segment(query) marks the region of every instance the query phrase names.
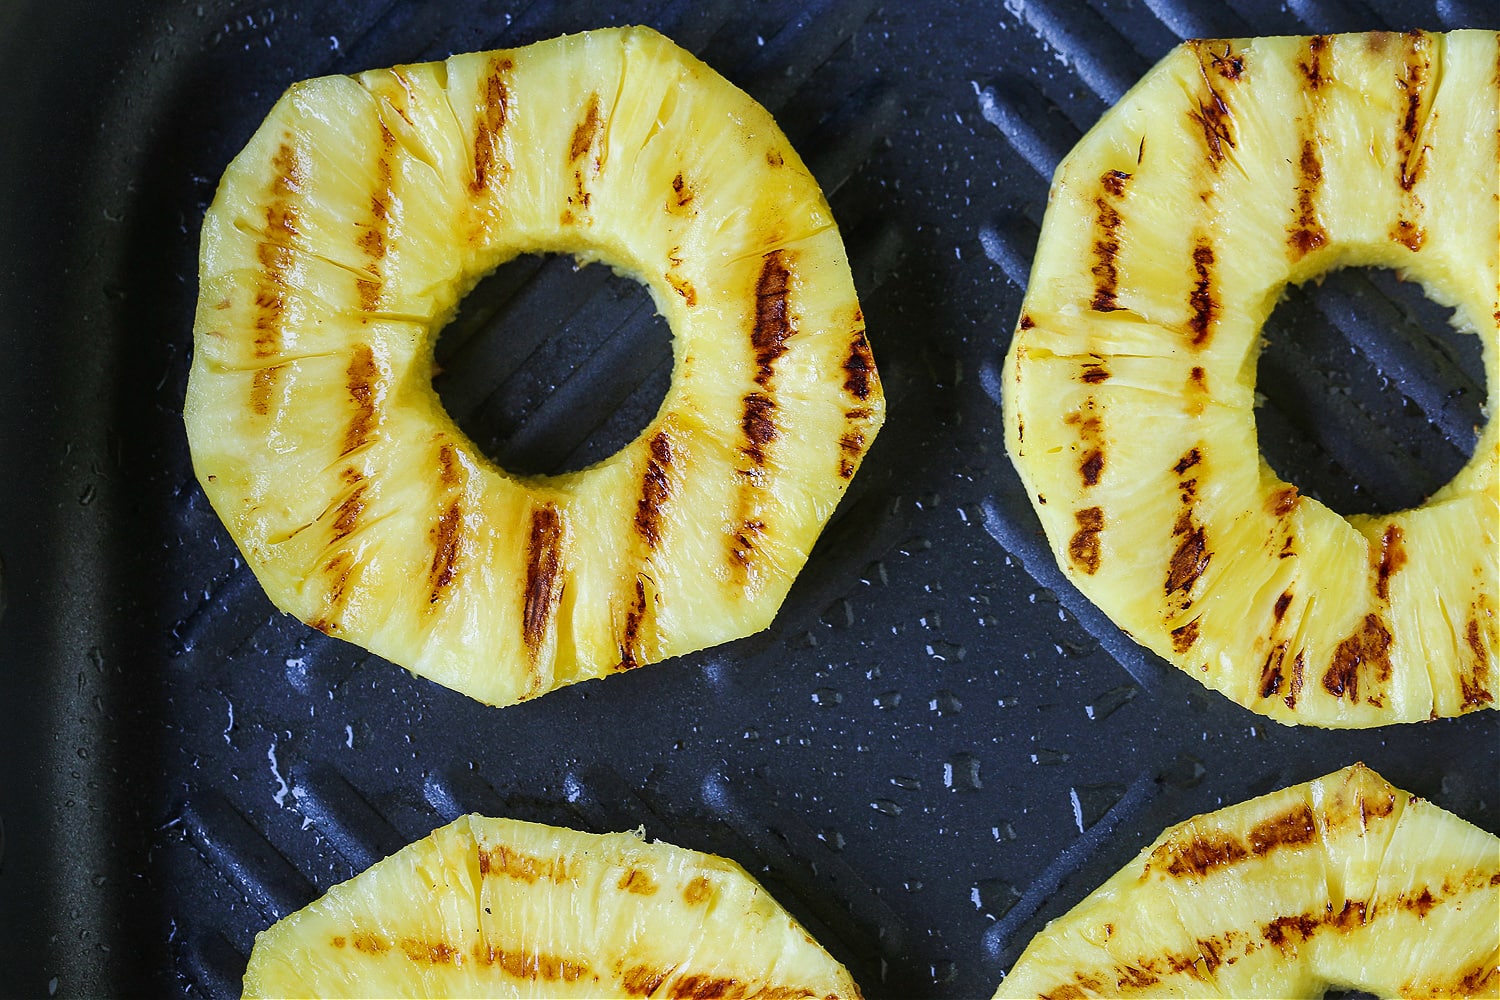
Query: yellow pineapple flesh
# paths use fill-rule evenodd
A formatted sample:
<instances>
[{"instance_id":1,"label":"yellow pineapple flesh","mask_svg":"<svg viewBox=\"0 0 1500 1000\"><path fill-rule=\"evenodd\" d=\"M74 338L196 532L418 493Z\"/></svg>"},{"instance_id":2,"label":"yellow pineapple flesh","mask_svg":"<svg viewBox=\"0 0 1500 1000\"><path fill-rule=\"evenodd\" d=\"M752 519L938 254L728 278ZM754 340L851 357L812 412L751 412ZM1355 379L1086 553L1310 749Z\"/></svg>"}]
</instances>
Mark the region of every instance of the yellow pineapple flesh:
<instances>
[{"instance_id":1,"label":"yellow pineapple flesh","mask_svg":"<svg viewBox=\"0 0 1500 1000\"><path fill-rule=\"evenodd\" d=\"M514 820L464 816L382 861L257 936L244 980L244 996L373 997L673 997L856 998L861 995L849 975L737 863L625 833L597 835Z\"/></svg>"},{"instance_id":2,"label":"yellow pineapple flesh","mask_svg":"<svg viewBox=\"0 0 1500 1000\"><path fill-rule=\"evenodd\" d=\"M1103 996L1321 997L1329 987L1362 990L1384 997L1496 996L1500 991L1500 839L1396 787L1359 764L1328 776L1189 820L1171 828L1087 898L1036 936L1001 983L996 996L1075 1000Z\"/></svg>"},{"instance_id":3,"label":"yellow pineapple flesh","mask_svg":"<svg viewBox=\"0 0 1500 1000\"><path fill-rule=\"evenodd\" d=\"M710 69L649 28L590 31L519 48L294 84L229 168L204 222L195 344L185 415L195 469L211 501L275 605L308 623L487 703L509 705L572 682L646 664L766 628L883 421L884 404L843 246L822 192L768 113ZM644 282L674 333L675 374L660 412L633 443L594 467L558 477L518 478L484 458L445 413L431 385L433 340L465 292L490 269L521 252L554 252L606 263Z\"/></svg>"},{"instance_id":4,"label":"yellow pineapple flesh","mask_svg":"<svg viewBox=\"0 0 1500 1000\"><path fill-rule=\"evenodd\" d=\"M1383 516L1342 516L1278 479L1259 455L1253 407L1260 327L1286 288L1342 266L1385 266L1421 283L1432 298L1455 308L1454 324L1483 340L1489 415L1500 405L1497 177L1497 35L1492 31L1192 41L1172 51L1085 136L1057 170L1028 289L1008 356L1004 389L1007 445L1061 567L1075 584L1133 638L1232 700L1283 722L1346 728L1414 721L1496 707L1500 538L1500 431L1490 418L1466 467L1421 507Z\"/></svg>"}]
</instances>

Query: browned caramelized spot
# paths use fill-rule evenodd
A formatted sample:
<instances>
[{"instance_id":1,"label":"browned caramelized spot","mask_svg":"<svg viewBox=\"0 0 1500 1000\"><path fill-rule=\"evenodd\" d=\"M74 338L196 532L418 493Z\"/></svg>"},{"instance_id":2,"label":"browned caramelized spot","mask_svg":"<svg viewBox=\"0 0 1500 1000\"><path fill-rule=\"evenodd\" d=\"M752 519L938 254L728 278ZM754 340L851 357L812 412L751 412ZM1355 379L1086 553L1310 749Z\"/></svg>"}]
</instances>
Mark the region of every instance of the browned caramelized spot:
<instances>
[{"instance_id":1,"label":"browned caramelized spot","mask_svg":"<svg viewBox=\"0 0 1500 1000\"><path fill-rule=\"evenodd\" d=\"M1193 836L1185 842L1170 841L1155 849L1148 860L1148 868L1156 868L1173 877L1201 876L1213 869L1237 863L1248 856L1247 848L1230 834L1218 832L1209 832Z\"/></svg>"},{"instance_id":2,"label":"browned caramelized spot","mask_svg":"<svg viewBox=\"0 0 1500 1000\"><path fill-rule=\"evenodd\" d=\"M1420 251L1425 242L1425 231L1413 222L1402 217L1395 224L1391 233L1391 238L1414 252Z\"/></svg>"},{"instance_id":3,"label":"browned caramelized spot","mask_svg":"<svg viewBox=\"0 0 1500 1000\"><path fill-rule=\"evenodd\" d=\"M1413 897L1406 897L1402 902L1405 907L1417 913L1419 918L1423 918L1438 904L1438 900L1432 895L1429 888L1424 886L1419 894Z\"/></svg>"},{"instance_id":4,"label":"browned caramelized spot","mask_svg":"<svg viewBox=\"0 0 1500 1000\"><path fill-rule=\"evenodd\" d=\"M714 890L711 882L705 876L700 876L687 883L682 892L683 899L690 905L699 905L712 897Z\"/></svg>"},{"instance_id":5,"label":"browned caramelized spot","mask_svg":"<svg viewBox=\"0 0 1500 1000\"><path fill-rule=\"evenodd\" d=\"M250 394L250 403L252 411L258 415L268 415L270 399L275 382L284 365L274 365L256 370L252 378Z\"/></svg>"},{"instance_id":6,"label":"browned caramelized spot","mask_svg":"<svg viewBox=\"0 0 1500 1000\"><path fill-rule=\"evenodd\" d=\"M1326 57L1329 41L1327 35L1315 35L1307 39L1305 56L1298 64L1308 88L1313 91L1319 91L1328 80L1326 73Z\"/></svg>"},{"instance_id":7,"label":"browned caramelized spot","mask_svg":"<svg viewBox=\"0 0 1500 1000\"><path fill-rule=\"evenodd\" d=\"M688 280L668 271L664 276L671 287L684 301L687 306L691 307L696 305L696 291L693 285Z\"/></svg>"},{"instance_id":8,"label":"browned caramelized spot","mask_svg":"<svg viewBox=\"0 0 1500 1000\"><path fill-rule=\"evenodd\" d=\"M1087 994L1073 984L1063 984L1055 989L1039 995L1039 1000L1085 1000Z\"/></svg>"},{"instance_id":9,"label":"browned caramelized spot","mask_svg":"<svg viewBox=\"0 0 1500 1000\"><path fill-rule=\"evenodd\" d=\"M648 872L637 868L630 868L620 879L616 886L621 890L640 895L650 895L655 893L658 887Z\"/></svg>"},{"instance_id":10,"label":"browned caramelized spot","mask_svg":"<svg viewBox=\"0 0 1500 1000\"><path fill-rule=\"evenodd\" d=\"M1465 637L1467 643L1474 655L1472 669L1466 673L1460 673L1460 683L1463 709L1475 708L1492 702L1494 698L1490 685L1488 659L1478 619L1472 617L1467 623Z\"/></svg>"},{"instance_id":11,"label":"browned caramelized spot","mask_svg":"<svg viewBox=\"0 0 1500 1000\"><path fill-rule=\"evenodd\" d=\"M510 98L505 76L514 67L510 59L497 59L492 64L484 82L484 90L475 131L473 175L469 185L470 193L478 196L493 184L503 166L501 162L501 136L508 119Z\"/></svg>"},{"instance_id":12,"label":"browned caramelized spot","mask_svg":"<svg viewBox=\"0 0 1500 1000\"><path fill-rule=\"evenodd\" d=\"M1108 380L1112 375L1102 360L1092 362L1084 362L1080 376L1080 380L1087 384L1098 384Z\"/></svg>"},{"instance_id":13,"label":"browned caramelized spot","mask_svg":"<svg viewBox=\"0 0 1500 1000\"><path fill-rule=\"evenodd\" d=\"M1290 485L1283 485L1271 493L1267 501L1267 509L1273 516L1283 517L1293 510L1297 504L1299 497L1297 487Z\"/></svg>"},{"instance_id":14,"label":"browned caramelized spot","mask_svg":"<svg viewBox=\"0 0 1500 1000\"><path fill-rule=\"evenodd\" d=\"M434 553L429 570L429 605L435 604L448 593L457 573L457 565L461 547L462 511L459 503L456 499L445 510L429 533L432 540Z\"/></svg>"},{"instance_id":15,"label":"browned caramelized spot","mask_svg":"<svg viewBox=\"0 0 1500 1000\"><path fill-rule=\"evenodd\" d=\"M1292 592L1288 590L1279 595L1274 604L1273 609L1274 621L1279 624L1284 617L1293 597Z\"/></svg>"},{"instance_id":16,"label":"browned caramelized spot","mask_svg":"<svg viewBox=\"0 0 1500 1000\"><path fill-rule=\"evenodd\" d=\"M1079 473L1085 488L1097 485L1105 462L1102 418L1095 413L1096 401L1091 397L1086 399L1080 409L1070 413L1064 419L1064 423L1077 428L1080 441L1083 447L1079 467Z\"/></svg>"},{"instance_id":17,"label":"browned caramelized spot","mask_svg":"<svg viewBox=\"0 0 1500 1000\"><path fill-rule=\"evenodd\" d=\"M1295 953L1298 945L1307 941L1325 927L1344 934L1366 923L1367 904L1363 901L1345 900L1337 912L1330 906L1321 911L1278 917L1260 928L1262 939L1285 954Z\"/></svg>"},{"instance_id":18,"label":"browned caramelized spot","mask_svg":"<svg viewBox=\"0 0 1500 1000\"><path fill-rule=\"evenodd\" d=\"M1305 658L1305 652L1299 651L1293 661L1292 672L1287 695L1283 700L1289 709L1295 709L1296 703L1304 684Z\"/></svg>"},{"instance_id":19,"label":"browned caramelized spot","mask_svg":"<svg viewBox=\"0 0 1500 1000\"><path fill-rule=\"evenodd\" d=\"M1023 313L1019 320L1018 326L1020 330L1028 330L1034 328L1036 324L1032 317L1028 314Z\"/></svg>"},{"instance_id":20,"label":"browned caramelized spot","mask_svg":"<svg viewBox=\"0 0 1500 1000\"><path fill-rule=\"evenodd\" d=\"M331 946L337 948L344 948L346 945L346 938L342 935L334 935L330 940Z\"/></svg>"},{"instance_id":21,"label":"browned caramelized spot","mask_svg":"<svg viewBox=\"0 0 1500 1000\"><path fill-rule=\"evenodd\" d=\"M638 649L641 628L648 607L644 581L641 575L637 574L634 583L634 597L630 608L626 614L621 635L618 642L620 661L618 669L623 671L638 668L641 664Z\"/></svg>"},{"instance_id":22,"label":"browned caramelized spot","mask_svg":"<svg viewBox=\"0 0 1500 1000\"><path fill-rule=\"evenodd\" d=\"M353 939L353 947L357 950L370 954L382 954L391 947L388 942L368 931L355 932Z\"/></svg>"},{"instance_id":23,"label":"browned caramelized spot","mask_svg":"<svg viewBox=\"0 0 1500 1000\"><path fill-rule=\"evenodd\" d=\"M645 966L634 966L621 972L621 986L629 996L655 996L672 970L668 969L664 970Z\"/></svg>"},{"instance_id":24,"label":"browned caramelized spot","mask_svg":"<svg viewBox=\"0 0 1500 1000\"><path fill-rule=\"evenodd\" d=\"M461 479L460 470L456 452L452 445L445 443L439 446L438 453L439 481L444 487L452 487L458 485Z\"/></svg>"},{"instance_id":25,"label":"browned caramelized spot","mask_svg":"<svg viewBox=\"0 0 1500 1000\"><path fill-rule=\"evenodd\" d=\"M391 151L395 144L395 137L383 122L378 122L381 135L381 148L375 164L375 176L370 197L372 222L363 227L363 231L356 241L361 250L372 259L366 269L379 277L378 261L386 256L390 207L395 202L391 156Z\"/></svg>"},{"instance_id":26,"label":"browned caramelized spot","mask_svg":"<svg viewBox=\"0 0 1500 1000\"><path fill-rule=\"evenodd\" d=\"M376 422L376 401L375 386L380 374L374 360L373 352L368 345L360 344L355 347L346 370L346 384L348 393L355 406L355 411L346 429L342 445L341 455L347 455L365 444Z\"/></svg>"},{"instance_id":27,"label":"browned caramelized spot","mask_svg":"<svg viewBox=\"0 0 1500 1000\"><path fill-rule=\"evenodd\" d=\"M353 532L365 508L364 494L367 484L362 481L339 506L332 527L332 541L342 540Z\"/></svg>"},{"instance_id":28,"label":"browned caramelized spot","mask_svg":"<svg viewBox=\"0 0 1500 1000\"><path fill-rule=\"evenodd\" d=\"M636 530L646 542L647 546L654 549L661 543L660 527L662 511L671 494L673 485L670 474L673 464L673 451L671 438L664 428L657 432L650 441L649 452L634 520Z\"/></svg>"},{"instance_id":29,"label":"browned caramelized spot","mask_svg":"<svg viewBox=\"0 0 1500 1000\"><path fill-rule=\"evenodd\" d=\"M1468 997L1489 995L1491 982L1500 979L1500 968L1482 960L1478 965L1460 975L1451 990L1434 990L1432 995L1443 995Z\"/></svg>"},{"instance_id":30,"label":"browned caramelized spot","mask_svg":"<svg viewBox=\"0 0 1500 1000\"><path fill-rule=\"evenodd\" d=\"M750 566L753 561L759 542L759 537L765 532L765 523L758 519L746 518L741 520L739 527L731 536L730 553L736 564L742 568Z\"/></svg>"},{"instance_id":31,"label":"browned caramelized spot","mask_svg":"<svg viewBox=\"0 0 1500 1000\"><path fill-rule=\"evenodd\" d=\"M1289 230L1289 243L1292 249L1293 260L1299 260L1307 254L1324 246L1328 241L1328 235L1319 218L1316 206L1317 192L1323 180L1322 165L1317 145L1312 137L1304 137L1298 163L1299 177L1297 185L1297 218Z\"/></svg>"},{"instance_id":32,"label":"browned caramelized spot","mask_svg":"<svg viewBox=\"0 0 1500 1000\"><path fill-rule=\"evenodd\" d=\"M778 433L774 417L776 405L773 399L764 393L752 392L744 397L744 406L741 424L745 442L741 450L758 466L765 464L767 446L776 438Z\"/></svg>"},{"instance_id":33,"label":"browned caramelized spot","mask_svg":"<svg viewBox=\"0 0 1500 1000\"><path fill-rule=\"evenodd\" d=\"M414 938L402 938L398 944L409 961L430 964L452 964L457 949L452 945L439 941L426 941Z\"/></svg>"},{"instance_id":34,"label":"browned caramelized spot","mask_svg":"<svg viewBox=\"0 0 1500 1000\"><path fill-rule=\"evenodd\" d=\"M594 144L599 136L602 125L600 114L600 97L596 94L591 94L588 106L582 119L574 129L569 149L568 162L575 162L584 156Z\"/></svg>"},{"instance_id":35,"label":"browned caramelized spot","mask_svg":"<svg viewBox=\"0 0 1500 1000\"><path fill-rule=\"evenodd\" d=\"M761 271L757 281L755 313L751 339L758 370L755 379L762 387L768 384L772 376L774 363L787 351L786 342L794 333L789 305L791 271L786 250L776 250L764 255Z\"/></svg>"},{"instance_id":36,"label":"browned caramelized spot","mask_svg":"<svg viewBox=\"0 0 1500 1000\"><path fill-rule=\"evenodd\" d=\"M839 439L840 456L839 460L838 471L840 478L847 480L853 476L865 447L865 436L860 430L852 430L841 435Z\"/></svg>"},{"instance_id":37,"label":"browned caramelized spot","mask_svg":"<svg viewBox=\"0 0 1500 1000\"><path fill-rule=\"evenodd\" d=\"M536 981L540 980L551 981L574 982L590 974L590 966L581 959L565 958L529 949L510 951L489 944L481 943L475 945L472 953L475 960L481 964L498 968L514 979Z\"/></svg>"},{"instance_id":38,"label":"browned caramelized spot","mask_svg":"<svg viewBox=\"0 0 1500 1000\"><path fill-rule=\"evenodd\" d=\"M1268 654L1266 661L1262 668L1259 689L1259 697L1263 699L1272 697L1280 693L1283 680L1282 669L1288 644L1283 642L1274 647Z\"/></svg>"},{"instance_id":39,"label":"browned caramelized spot","mask_svg":"<svg viewBox=\"0 0 1500 1000\"><path fill-rule=\"evenodd\" d=\"M1199 237L1192 253L1195 278L1194 285L1189 297L1191 313L1188 326L1192 334L1191 342L1195 346L1202 346L1211 335L1218 316L1219 306L1216 295L1214 270L1216 259L1214 250L1205 237Z\"/></svg>"},{"instance_id":40,"label":"browned caramelized spot","mask_svg":"<svg viewBox=\"0 0 1500 1000\"><path fill-rule=\"evenodd\" d=\"M253 353L257 359L271 358L281 350L290 275L296 261L291 246L298 232L299 210L289 199L303 188L307 169L303 153L284 141L272 158L273 173L266 211L267 238L256 247L256 257L260 267L255 286L255 307ZM258 415L268 415L272 385L278 376L280 365L259 369L253 378L250 393L251 411Z\"/></svg>"},{"instance_id":41,"label":"browned caramelized spot","mask_svg":"<svg viewBox=\"0 0 1500 1000\"><path fill-rule=\"evenodd\" d=\"M1368 682L1366 699L1370 704L1380 705L1378 686L1390 678L1391 668L1388 652L1392 636L1380 617L1372 612L1365 615L1359 627L1336 648L1331 662L1321 681L1323 688L1337 698L1347 697L1351 703L1359 701L1361 682Z\"/></svg>"},{"instance_id":42,"label":"browned caramelized spot","mask_svg":"<svg viewBox=\"0 0 1500 1000\"><path fill-rule=\"evenodd\" d=\"M1251 854L1258 857L1282 847L1296 847L1311 843L1318 837L1312 808L1304 802L1285 812L1252 826L1247 838Z\"/></svg>"},{"instance_id":43,"label":"browned caramelized spot","mask_svg":"<svg viewBox=\"0 0 1500 1000\"><path fill-rule=\"evenodd\" d=\"M1230 82L1239 81L1245 74L1245 63L1243 55L1233 52L1228 42L1223 42L1223 53L1216 53L1209 47L1208 54L1210 64L1218 76Z\"/></svg>"},{"instance_id":44,"label":"browned caramelized spot","mask_svg":"<svg viewBox=\"0 0 1500 1000\"><path fill-rule=\"evenodd\" d=\"M382 291L382 281L375 279L356 279L355 283L360 309L366 312L376 311L380 304Z\"/></svg>"},{"instance_id":45,"label":"browned caramelized spot","mask_svg":"<svg viewBox=\"0 0 1500 1000\"><path fill-rule=\"evenodd\" d=\"M1376 581L1375 590L1380 599L1389 600L1389 579L1407 563L1407 557L1403 541L1403 532L1399 526L1392 524L1387 526L1382 536L1378 563L1376 567Z\"/></svg>"},{"instance_id":46,"label":"browned caramelized spot","mask_svg":"<svg viewBox=\"0 0 1500 1000\"><path fill-rule=\"evenodd\" d=\"M766 154L766 160L769 165L773 167L781 167L784 163L784 158L781 152L775 149L769 149Z\"/></svg>"},{"instance_id":47,"label":"browned caramelized spot","mask_svg":"<svg viewBox=\"0 0 1500 1000\"><path fill-rule=\"evenodd\" d=\"M1175 652L1181 653L1192 647L1197 642L1199 635L1199 621L1195 619L1171 631L1171 639L1172 647Z\"/></svg>"},{"instance_id":48,"label":"browned caramelized spot","mask_svg":"<svg viewBox=\"0 0 1500 1000\"><path fill-rule=\"evenodd\" d=\"M1165 584L1165 594L1187 593L1206 569L1213 555L1207 545L1203 526L1195 523L1189 510L1183 510L1173 527L1173 535L1180 539L1170 561Z\"/></svg>"},{"instance_id":49,"label":"browned caramelized spot","mask_svg":"<svg viewBox=\"0 0 1500 1000\"><path fill-rule=\"evenodd\" d=\"M1115 169L1104 172L1101 178L1101 183L1105 191L1116 197L1124 196L1127 182L1131 179L1131 174Z\"/></svg>"},{"instance_id":50,"label":"browned caramelized spot","mask_svg":"<svg viewBox=\"0 0 1500 1000\"><path fill-rule=\"evenodd\" d=\"M533 884L543 877L559 884L573 877L569 871L566 857L542 858L524 853L503 845L498 845L491 849L477 848L478 865L481 876L500 875Z\"/></svg>"},{"instance_id":51,"label":"browned caramelized spot","mask_svg":"<svg viewBox=\"0 0 1500 1000\"><path fill-rule=\"evenodd\" d=\"M693 189L685 180L682 173L678 172L674 177L671 185L673 193L670 202L670 208L685 209L692 201L694 197Z\"/></svg>"},{"instance_id":52,"label":"browned caramelized spot","mask_svg":"<svg viewBox=\"0 0 1500 1000\"><path fill-rule=\"evenodd\" d=\"M862 327L855 330L851 338L849 352L843 363L843 369L845 373L844 388L852 397L862 401L869 399L877 377L871 349L864 331ZM862 316L855 321L862 323Z\"/></svg>"},{"instance_id":53,"label":"browned caramelized spot","mask_svg":"<svg viewBox=\"0 0 1500 1000\"><path fill-rule=\"evenodd\" d=\"M564 583L562 565L565 529L561 513L552 504L545 504L532 510L527 547L527 568L522 620L522 638L533 660L538 654L549 630L555 609L561 597Z\"/></svg>"},{"instance_id":54,"label":"browned caramelized spot","mask_svg":"<svg viewBox=\"0 0 1500 1000\"><path fill-rule=\"evenodd\" d=\"M1210 80L1207 67L1203 65L1202 76L1208 93L1196 101L1196 111L1189 111L1189 116L1199 127L1203 135L1205 152L1211 166L1216 170L1236 144L1232 128L1232 114L1226 101ZM1210 63L1218 58L1210 49L1207 53ZM1202 67L1205 52L1200 47L1198 55Z\"/></svg>"},{"instance_id":55,"label":"browned caramelized spot","mask_svg":"<svg viewBox=\"0 0 1500 1000\"><path fill-rule=\"evenodd\" d=\"M1094 311L1105 312L1114 311L1120 308L1116 296L1118 288L1118 255L1120 248L1118 230L1122 223L1121 215L1103 195L1095 199L1096 217L1092 254L1094 262L1090 269L1094 279L1094 293L1091 305Z\"/></svg>"},{"instance_id":56,"label":"browned caramelized spot","mask_svg":"<svg viewBox=\"0 0 1500 1000\"><path fill-rule=\"evenodd\" d=\"M1409 44L1405 59L1404 75L1398 84L1404 93L1404 105L1401 122L1396 133L1398 181L1403 191L1410 192L1419 180L1425 161L1426 148L1420 142L1423 119L1423 99L1432 60L1428 52L1430 41L1424 33L1413 30L1406 37Z\"/></svg>"},{"instance_id":57,"label":"browned caramelized spot","mask_svg":"<svg viewBox=\"0 0 1500 1000\"><path fill-rule=\"evenodd\" d=\"M1087 574L1091 575L1097 572L1100 564L1101 550L1099 535L1103 527L1103 515L1102 508L1095 506L1076 511L1075 518L1077 529L1069 542L1069 554L1073 564Z\"/></svg>"},{"instance_id":58,"label":"browned caramelized spot","mask_svg":"<svg viewBox=\"0 0 1500 1000\"><path fill-rule=\"evenodd\" d=\"M1195 447L1187 452L1173 467L1173 471L1179 476L1200 463L1201 459L1201 454L1198 448Z\"/></svg>"},{"instance_id":59,"label":"browned caramelized spot","mask_svg":"<svg viewBox=\"0 0 1500 1000\"><path fill-rule=\"evenodd\" d=\"M1081 460L1079 469L1084 487L1091 487L1097 485L1104 463L1104 455L1100 449L1095 448L1086 452Z\"/></svg>"}]
</instances>

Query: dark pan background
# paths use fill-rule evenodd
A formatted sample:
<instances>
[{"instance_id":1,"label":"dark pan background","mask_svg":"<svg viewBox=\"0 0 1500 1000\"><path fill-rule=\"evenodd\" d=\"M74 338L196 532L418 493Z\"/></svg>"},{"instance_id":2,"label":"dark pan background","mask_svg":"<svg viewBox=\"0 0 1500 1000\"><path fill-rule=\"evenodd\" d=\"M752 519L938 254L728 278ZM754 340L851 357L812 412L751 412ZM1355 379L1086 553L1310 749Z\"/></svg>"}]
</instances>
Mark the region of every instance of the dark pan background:
<instances>
[{"instance_id":1,"label":"dark pan background","mask_svg":"<svg viewBox=\"0 0 1500 1000\"><path fill-rule=\"evenodd\" d=\"M234 996L255 933L391 851L469 809L606 831L627 828L741 861L878 997L988 996L1027 940L1176 820L1359 761L1492 832L1500 826L1500 741L1495 714L1371 732L1306 731L1268 724L1137 649L1059 578L1003 448L997 372L1020 302L1053 166L1114 99L1182 37L1500 25L1494 7L1478 1L1295 0L1234 5L1182 0L1020 0L983 4L705 2L116 2L2 0L0 33L0 557L5 609L0 615L0 994ZM286 85L301 77L423 60L632 20L661 28L773 110L826 189L845 236L889 402L889 421L772 628L757 636L499 712L479 705L277 614L239 557L192 476L181 418L196 291L197 229L221 173ZM1420 290L1382 273L1348 272L1293 294L1272 319L1260 372L1262 445L1280 472L1347 513L1413 505L1455 472L1473 446L1484 386L1477 342L1452 334ZM524 258L479 287L441 343L443 399L479 444L511 466L535 472L604 456L642 426L666 387L670 337L640 288L601 269Z\"/></svg>"}]
</instances>

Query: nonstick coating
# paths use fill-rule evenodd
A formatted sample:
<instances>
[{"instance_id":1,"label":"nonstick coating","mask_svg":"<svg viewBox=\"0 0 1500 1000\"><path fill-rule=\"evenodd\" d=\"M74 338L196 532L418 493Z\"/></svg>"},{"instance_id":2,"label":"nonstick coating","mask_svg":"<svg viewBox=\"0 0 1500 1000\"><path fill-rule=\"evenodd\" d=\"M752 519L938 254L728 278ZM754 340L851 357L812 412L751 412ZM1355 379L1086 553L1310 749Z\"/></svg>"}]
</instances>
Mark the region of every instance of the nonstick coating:
<instances>
[{"instance_id":1,"label":"nonstick coating","mask_svg":"<svg viewBox=\"0 0 1500 1000\"><path fill-rule=\"evenodd\" d=\"M234 995L255 933L391 851L469 809L605 831L625 829L738 859L846 964L869 997L988 996L1026 942L1173 821L1359 761L1490 831L1500 827L1500 743L1495 714L1359 733L1284 728L1241 709L1134 646L1060 578L1003 448L997 374L1018 310L1053 167L1102 112L1181 37L1498 25L1494 8L1481 2L1068 0L968 4L667 2L94 2L9 0L0 6L0 246L0 721L0 994ZM241 560L192 475L180 412L191 351L198 227L221 173L289 82L633 21L661 28L771 109L826 189L848 247L890 408L887 424L771 629L748 639L502 710L478 705L276 613ZM1484 382L1475 338L1455 335L1418 289L1383 273L1347 272L1293 293L1268 324L1259 431L1274 468L1345 512L1410 506L1452 475L1473 446ZM645 422L665 388L669 336L634 283L556 260L522 259L479 286L438 349L451 362L438 388L471 437L502 460L536 472L607 455Z\"/></svg>"}]
</instances>

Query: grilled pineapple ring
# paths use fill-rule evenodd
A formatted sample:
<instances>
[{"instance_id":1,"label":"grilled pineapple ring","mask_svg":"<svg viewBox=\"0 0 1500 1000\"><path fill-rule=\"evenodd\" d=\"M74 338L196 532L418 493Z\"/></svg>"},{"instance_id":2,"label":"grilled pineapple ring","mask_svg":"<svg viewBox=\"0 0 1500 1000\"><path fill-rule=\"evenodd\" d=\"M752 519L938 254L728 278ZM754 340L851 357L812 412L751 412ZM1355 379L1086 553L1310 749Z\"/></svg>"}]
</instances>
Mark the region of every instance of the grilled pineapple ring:
<instances>
[{"instance_id":1,"label":"grilled pineapple ring","mask_svg":"<svg viewBox=\"0 0 1500 1000\"><path fill-rule=\"evenodd\" d=\"M623 833L597 835L514 820L464 816L388 857L257 935L244 980L245 997L327 996L450 997L505 996L558 997L715 997L858 998L861 994L849 975L741 866L728 860Z\"/></svg>"},{"instance_id":2,"label":"grilled pineapple ring","mask_svg":"<svg viewBox=\"0 0 1500 1000\"><path fill-rule=\"evenodd\" d=\"M1489 414L1500 412L1500 295L1497 291L1497 36L1489 31L1187 42L1168 55L1088 133L1057 170L1028 289L1005 366L1006 443L1063 571L1133 638L1237 702L1283 722L1352 728L1456 715L1495 704L1497 665L1497 555L1500 551L1500 437L1492 417L1465 469L1421 507L1381 517L1343 517L1279 480L1259 456L1253 410L1258 334L1284 287L1343 265L1395 267L1457 310L1455 323L1483 339Z\"/></svg>"},{"instance_id":3,"label":"grilled pineapple ring","mask_svg":"<svg viewBox=\"0 0 1500 1000\"><path fill-rule=\"evenodd\" d=\"M195 469L209 498L274 603L307 623L492 705L512 704L566 684L743 636L767 626L883 420L884 405L841 239L817 184L764 109L696 59L648 28L597 30L520 48L295 84L229 168L203 225L200 301L185 416ZM498 263L528 250L607 262L646 283L674 333L675 375L659 414L630 446L578 474L521 480L493 466L454 425L431 388L432 341L465 290Z\"/></svg>"},{"instance_id":4,"label":"grilled pineapple ring","mask_svg":"<svg viewBox=\"0 0 1500 1000\"><path fill-rule=\"evenodd\" d=\"M1496 996L1500 989L1496 960L1500 950L1500 839L1415 796L1402 792L1360 764L1327 776L1189 820L1166 831L1128 865L1033 939L1001 984L995 997L1075 998L1111 996L1321 997L1329 986L1339 986L1390 997Z\"/></svg>"}]
</instances>

